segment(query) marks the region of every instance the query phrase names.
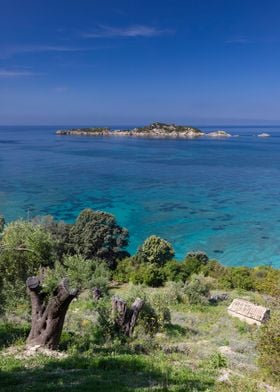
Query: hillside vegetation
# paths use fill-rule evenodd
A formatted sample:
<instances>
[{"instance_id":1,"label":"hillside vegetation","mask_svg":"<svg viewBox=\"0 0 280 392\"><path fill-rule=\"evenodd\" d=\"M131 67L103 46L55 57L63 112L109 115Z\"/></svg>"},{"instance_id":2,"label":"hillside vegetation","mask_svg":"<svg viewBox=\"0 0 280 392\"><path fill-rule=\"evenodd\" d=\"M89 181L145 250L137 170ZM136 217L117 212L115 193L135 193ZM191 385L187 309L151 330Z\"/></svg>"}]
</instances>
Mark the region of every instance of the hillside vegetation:
<instances>
[{"instance_id":1,"label":"hillside vegetation","mask_svg":"<svg viewBox=\"0 0 280 392\"><path fill-rule=\"evenodd\" d=\"M17 221L7 224L1 218L0 263L0 287L1 309L0 336L0 379L1 391L217 391L278 391L280 387L280 325L279 321L280 289L280 271L266 266L253 268L241 267L225 267L202 252L188 252L184 260L176 261L174 250L169 242L156 236L148 237L133 256L129 255L126 250L129 238L127 230L119 226L113 215L88 209L80 214L75 223L71 224L56 221L50 217L40 217L30 221ZM66 315L58 345L48 340L43 344L30 344L30 326L34 326L35 314L31 314L30 303L35 294L42 303L42 315L55 304L62 300L60 296L61 281L65 290L73 296L66 308ZM234 298L242 298L271 309L271 320L262 327L247 324L229 316L226 309ZM133 307L137 298L144 301L129 332L125 327L128 321L132 321ZM114 308L114 304L128 309L124 320L120 309ZM32 276L38 276L31 281L26 292L26 280ZM47 327L41 324L42 335L46 333ZM47 323L52 321L48 314Z\"/></svg>"}]
</instances>

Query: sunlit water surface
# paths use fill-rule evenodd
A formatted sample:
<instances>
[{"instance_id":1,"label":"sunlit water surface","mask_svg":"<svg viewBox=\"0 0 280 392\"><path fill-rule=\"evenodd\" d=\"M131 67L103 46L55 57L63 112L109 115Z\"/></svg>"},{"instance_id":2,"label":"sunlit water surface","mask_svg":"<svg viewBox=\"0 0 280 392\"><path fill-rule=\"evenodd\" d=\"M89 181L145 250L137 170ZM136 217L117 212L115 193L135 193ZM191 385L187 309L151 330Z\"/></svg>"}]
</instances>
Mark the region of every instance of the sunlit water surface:
<instances>
[{"instance_id":1,"label":"sunlit water surface","mask_svg":"<svg viewBox=\"0 0 280 392\"><path fill-rule=\"evenodd\" d=\"M135 251L140 243L149 235L156 234L172 242L178 258L182 258L189 250L204 250L211 256L228 265L247 265L270 264L280 267L280 128L227 127L227 131L241 136L224 140L206 139L187 140L177 139L152 139L121 137L82 137L58 136L54 134L57 127L2 127L0 129L0 211L9 221L21 217L50 214L69 222L73 221L82 209L89 207L114 213L120 224L128 228L130 233L130 252ZM253 136L263 131L271 133L271 137L264 139ZM202 128L211 131L212 127Z\"/></svg>"}]
</instances>

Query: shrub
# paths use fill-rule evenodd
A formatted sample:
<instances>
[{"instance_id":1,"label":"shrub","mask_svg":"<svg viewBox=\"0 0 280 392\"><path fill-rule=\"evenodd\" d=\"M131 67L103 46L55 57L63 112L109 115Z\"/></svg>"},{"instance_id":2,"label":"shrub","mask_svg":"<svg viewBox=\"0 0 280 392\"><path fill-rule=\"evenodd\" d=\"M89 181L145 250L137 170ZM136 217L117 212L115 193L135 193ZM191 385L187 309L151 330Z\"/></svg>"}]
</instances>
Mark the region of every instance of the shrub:
<instances>
[{"instance_id":1,"label":"shrub","mask_svg":"<svg viewBox=\"0 0 280 392\"><path fill-rule=\"evenodd\" d=\"M154 287L158 287L163 285L165 279L164 275L161 269L157 265L150 263L143 263L130 274L130 281L135 284L144 284L148 286Z\"/></svg>"},{"instance_id":2,"label":"shrub","mask_svg":"<svg viewBox=\"0 0 280 392\"><path fill-rule=\"evenodd\" d=\"M202 272L204 276L208 276L213 278L215 279L219 279L221 278L226 274L227 268L220 264L218 261L214 260L209 260L206 264L202 266L201 270L201 274Z\"/></svg>"},{"instance_id":3,"label":"shrub","mask_svg":"<svg viewBox=\"0 0 280 392\"><path fill-rule=\"evenodd\" d=\"M165 280L170 281L180 282L180 281L184 282L188 276L185 271L183 263L179 262L175 260L168 260L163 267L163 272L165 276Z\"/></svg>"},{"instance_id":4,"label":"shrub","mask_svg":"<svg viewBox=\"0 0 280 392\"><path fill-rule=\"evenodd\" d=\"M138 297L144 300L144 306L139 315L139 319L134 333L143 335L147 334L152 335L164 329L165 325L170 323L171 316L169 306L176 302L176 298L170 296L168 292L168 287L167 291L163 290L160 291L156 290L145 289L145 287L138 285L130 285L126 293L126 299L129 304L133 302L136 297Z\"/></svg>"},{"instance_id":5,"label":"shrub","mask_svg":"<svg viewBox=\"0 0 280 392\"><path fill-rule=\"evenodd\" d=\"M133 257L128 257L122 260L118 261L117 266L113 273L114 279L115 279L120 282L127 282L131 281L132 277L136 271L137 268L139 268L139 264L136 257L132 256Z\"/></svg>"},{"instance_id":6,"label":"shrub","mask_svg":"<svg viewBox=\"0 0 280 392\"><path fill-rule=\"evenodd\" d=\"M60 260L64 257L62 256L69 254L74 245L70 241L69 234L70 236L70 230L73 225L66 223L62 221L57 221L51 216L46 216L40 217L35 217L32 222L40 225L51 234L55 246L56 258Z\"/></svg>"},{"instance_id":7,"label":"shrub","mask_svg":"<svg viewBox=\"0 0 280 392\"><path fill-rule=\"evenodd\" d=\"M267 266L263 267L257 267L252 270L253 277L255 282L255 286L256 290L269 295L274 296L279 298L280 296L280 271Z\"/></svg>"},{"instance_id":8,"label":"shrub","mask_svg":"<svg viewBox=\"0 0 280 392\"><path fill-rule=\"evenodd\" d=\"M190 281L186 286L185 290L185 294L187 295L188 300L190 304L195 304L195 305L199 304L204 305L208 304L208 298L210 293L208 284L205 282L205 278L201 275L193 275Z\"/></svg>"},{"instance_id":9,"label":"shrub","mask_svg":"<svg viewBox=\"0 0 280 392\"><path fill-rule=\"evenodd\" d=\"M265 324L260 328L259 333L257 347L259 354L259 363L264 371L279 381L280 379L280 312L278 311L273 314L271 319Z\"/></svg>"},{"instance_id":10,"label":"shrub","mask_svg":"<svg viewBox=\"0 0 280 392\"><path fill-rule=\"evenodd\" d=\"M241 289L248 290L248 291L254 289L255 285L255 284L254 280L252 276L251 269L248 267L228 267L224 276L220 279L220 283L226 288L234 289L235 288Z\"/></svg>"},{"instance_id":11,"label":"shrub","mask_svg":"<svg viewBox=\"0 0 280 392\"><path fill-rule=\"evenodd\" d=\"M204 265L207 264L208 260L209 260L207 255L203 252L198 251L200 252L192 252L188 253L184 261L182 266L184 274L188 277L190 275L199 273Z\"/></svg>"},{"instance_id":12,"label":"shrub","mask_svg":"<svg viewBox=\"0 0 280 392\"><path fill-rule=\"evenodd\" d=\"M70 228L69 239L73 246L72 253L80 254L87 259L97 258L106 260L110 268L115 268L117 260L123 258L129 254L123 250L128 244L128 231L118 225L114 216L105 212L95 211L90 209L86 209L81 212L73 226Z\"/></svg>"},{"instance_id":13,"label":"shrub","mask_svg":"<svg viewBox=\"0 0 280 392\"><path fill-rule=\"evenodd\" d=\"M35 225L30 222L20 220L11 223L4 228L0 245L0 274L2 282L2 289L3 301L12 304L20 298L25 298L26 289L25 282L28 276L37 274L40 267L49 267L54 265L54 243L50 234L43 229L40 225Z\"/></svg>"},{"instance_id":14,"label":"shrub","mask_svg":"<svg viewBox=\"0 0 280 392\"><path fill-rule=\"evenodd\" d=\"M63 263L57 262L56 261L54 269L49 269L44 272L43 288L46 293L52 293L61 279L67 278L71 284L71 286L80 289L78 290L91 289L96 287L100 289L102 293L107 293L108 285L110 277L110 272L105 262L100 260L86 260L81 256L75 255L73 256L67 256L63 259Z\"/></svg>"},{"instance_id":15,"label":"shrub","mask_svg":"<svg viewBox=\"0 0 280 392\"><path fill-rule=\"evenodd\" d=\"M213 354L212 355L209 360L209 364L211 368L216 369L225 368L227 365L227 361L226 359L221 353L217 352Z\"/></svg>"},{"instance_id":16,"label":"shrub","mask_svg":"<svg viewBox=\"0 0 280 392\"><path fill-rule=\"evenodd\" d=\"M153 235L147 238L139 249L138 251L138 255L144 262L148 262L158 264L156 265L162 266L169 260L173 258L175 253L170 243L165 240Z\"/></svg>"}]
</instances>

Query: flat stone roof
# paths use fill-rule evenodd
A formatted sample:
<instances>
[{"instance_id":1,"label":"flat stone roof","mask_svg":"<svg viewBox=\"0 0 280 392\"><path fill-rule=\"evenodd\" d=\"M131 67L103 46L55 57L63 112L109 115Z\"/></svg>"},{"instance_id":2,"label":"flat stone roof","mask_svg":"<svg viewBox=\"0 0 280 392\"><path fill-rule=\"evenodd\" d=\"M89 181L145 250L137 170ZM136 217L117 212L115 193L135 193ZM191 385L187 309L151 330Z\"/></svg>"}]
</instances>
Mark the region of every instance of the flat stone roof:
<instances>
[{"instance_id":1,"label":"flat stone roof","mask_svg":"<svg viewBox=\"0 0 280 392\"><path fill-rule=\"evenodd\" d=\"M269 309L262 306L256 305L248 301L240 299L234 299L233 301L228 308L229 311L233 312L260 322L264 321L269 315L270 311Z\"/></svg>"}]
</instances>

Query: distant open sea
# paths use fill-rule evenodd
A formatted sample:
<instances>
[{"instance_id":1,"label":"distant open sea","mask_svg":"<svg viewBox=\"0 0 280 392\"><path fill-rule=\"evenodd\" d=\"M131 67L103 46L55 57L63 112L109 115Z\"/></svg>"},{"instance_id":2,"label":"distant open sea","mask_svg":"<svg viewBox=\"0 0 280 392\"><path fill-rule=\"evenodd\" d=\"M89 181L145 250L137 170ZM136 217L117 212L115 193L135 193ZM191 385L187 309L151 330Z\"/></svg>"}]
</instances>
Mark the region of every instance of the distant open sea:
<instances>
[{"instance_id":1,"label":"distant open sea","mask_svg":"<svg viewBox=\"0 0 280 392\"><path fill-rule=\"evenodd\" d=\"M280 268L280 127L199 127L204 130L224 129L241 137L222 140L201 138L193 140L181 139L152 139L121 137L87 137L55 136L56 129L70 126L0 126L0 212L9 220L50 214L71 223L83 208L88 207L113 213L121 225L127 227L130 233L129 251L134 252L142 241L151 234L156 234L170 241L174 246L177 258L183 258L189 250L203 250L212 258L216 258L227 266L268 264ZM266 131L271 134L271 138L259 138L253 135Z\"/></svg>"}]
</instances>

